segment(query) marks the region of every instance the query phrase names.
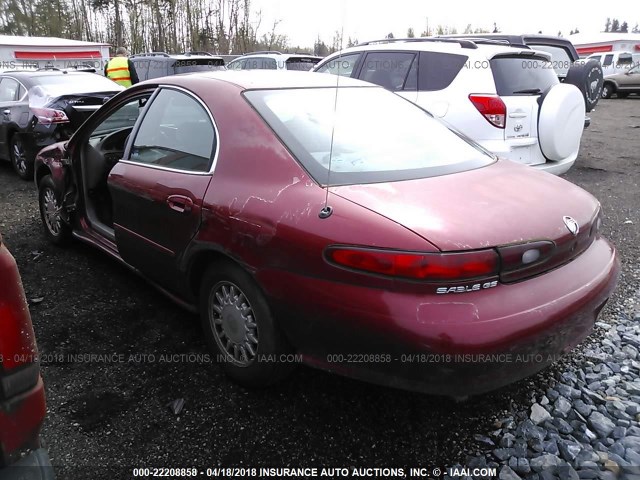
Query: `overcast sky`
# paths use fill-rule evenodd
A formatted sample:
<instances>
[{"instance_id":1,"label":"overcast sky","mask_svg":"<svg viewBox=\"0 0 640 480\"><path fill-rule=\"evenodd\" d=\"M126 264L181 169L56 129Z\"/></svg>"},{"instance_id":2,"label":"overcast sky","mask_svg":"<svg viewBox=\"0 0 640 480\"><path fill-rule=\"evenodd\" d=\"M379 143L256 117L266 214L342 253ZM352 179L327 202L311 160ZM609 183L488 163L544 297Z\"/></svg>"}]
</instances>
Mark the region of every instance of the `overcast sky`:
<instances>
[{"instance_id":1,"label":"overcast sky","mask_svg":"<svg viewBox=\"0 0 640 480\"><path fill-rule=\"evenodd\" d=\"M620 0L601 2L554 0L514 1L507 2L458 0L441 1L427 0L252 0L252 11L262 10L262 19L259 34L269 33L275 19L280 21L276 32L288 35L291 46L311 47L318 35L329 45L332 41L335 31L344 28L345 43L349 36L362 41L382 38L391 32L396 37L405 37L408 27L413 27L417 36L426 29L427 20L430 28L434 29L439 25L456 27L461 34L469 23L475 28L492 29L494 21L503 33L536 33L541 29L543 33L555 35L560 31L566 36L577 27L581 33L595 33L603 30L607 17L618 18L621 23L626 20L630 31L640 19L640 2L636 0Z\"/></svg>"}]
</instances>

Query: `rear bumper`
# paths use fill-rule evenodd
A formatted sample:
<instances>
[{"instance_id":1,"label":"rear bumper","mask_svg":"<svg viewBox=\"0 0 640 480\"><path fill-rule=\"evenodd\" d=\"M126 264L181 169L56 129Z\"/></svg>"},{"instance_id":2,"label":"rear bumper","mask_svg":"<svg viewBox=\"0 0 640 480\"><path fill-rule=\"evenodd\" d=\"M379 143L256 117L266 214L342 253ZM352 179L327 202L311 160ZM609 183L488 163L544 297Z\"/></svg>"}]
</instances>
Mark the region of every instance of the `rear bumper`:
<instances>
[{"instance_id":1,"label":"rear bumper","mask_svg":"<svg viewBox=\"0 0 640 480\"><path fill-rule=\"evenodd\" d=\"M556 175L560 175L565 173L575 164L576 158L572 157L561 161L548 161L544 164L534 165L533 168L550 173Z\"/></svg>"},{"instance_id":2,"label":"rear bumper","mask_svg":"<svg viewBox=\"0 0 640 480\"><path fill-rule=\"evenodd\" d=\"M577 154L560 161L550 161L545 159L540 149L536 138L529 137L521 139L499 140L478 141L482 146L502 158L556 175L560 175L567 172L574 164L577 158Z\"/></svg>"},{"instance_id":3,"label":"rear bumper","mask_svg":"<svg viewBox=\"0 0 640 480\"><path fill-rule=\"evenodd\" d=\"M41 448L31 452L16 463L10 466L0 470L0 480L55 480L55 475L47 451Z\"/></svg>"},{"instance_id":4,"label":"rear bumper","mask_svg":"<svg viewBox=\"0 0 640 480\"><path fill-rule=\"evenodd\" d=\"M513 284L499 284L496 288L460 294L435 295L398 290L386 291L352 285L336 284L316 279L298 277L281 271L269 279L261 278L262 285L284 285L281 292L271 290L277 316L290 340L308 364L348 376L386 385L435 394L465 396L493 390L533 374L559 359L588 336L599 313L615 287L620 268L615 249L603 238L599 238L581 255L570 263L532 279Z\"/></svg>"}]
</instances>

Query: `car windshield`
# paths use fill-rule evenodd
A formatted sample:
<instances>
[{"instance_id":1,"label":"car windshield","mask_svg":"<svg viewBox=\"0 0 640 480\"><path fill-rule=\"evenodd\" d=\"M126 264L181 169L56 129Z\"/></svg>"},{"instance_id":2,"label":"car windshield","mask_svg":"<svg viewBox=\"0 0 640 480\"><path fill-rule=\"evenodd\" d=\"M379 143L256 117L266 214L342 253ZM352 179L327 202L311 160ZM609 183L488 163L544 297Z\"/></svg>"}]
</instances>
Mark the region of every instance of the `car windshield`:
<instances>
[{"instance_id":1,"label":"car windshield","mask_svg":"<svg viewBox=\"0 0 640 480\"><path fill-rule=\"evenodd\" d=\"M32 83L41 87L48 95L53 97L63 95L99 92L110 92L124 90L124 88L112 81L100 75L89 73L78 73L74 74L42 75L34 75L31 79Z\"/></svg>"},{"instance_id":2,"label":"car windshield","mask_svg":"<svg viewBox=\"0 0 640 480\"><path fill-rule=\"evenodd\" d=\"M365 87L329 88L261 90L246 91L245 95L285 144L317 182L323 185L337 185L399 181L442 175L481 167L492 163L494 158L471 141L448 128L419 107L396 95L381 88Z\"/></svg>"}]
</instances>

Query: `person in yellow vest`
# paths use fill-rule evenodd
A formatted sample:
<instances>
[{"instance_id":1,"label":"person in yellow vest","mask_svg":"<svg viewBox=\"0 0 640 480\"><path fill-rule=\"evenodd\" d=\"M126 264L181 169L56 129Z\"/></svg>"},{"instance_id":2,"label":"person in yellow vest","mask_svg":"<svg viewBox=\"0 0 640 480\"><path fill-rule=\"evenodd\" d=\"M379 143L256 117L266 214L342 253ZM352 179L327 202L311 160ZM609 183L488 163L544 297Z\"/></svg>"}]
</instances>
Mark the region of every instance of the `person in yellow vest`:
<instances>
[{"instance_id":1,"label":"person in yellow vest","mask_svg":"<svg viewBox=\"0 0 640 480\"><path fill-rule=\"evenodd\" d=\"M104 71L106 77L119 84L125 87L129 87L139 82L139 80L134 65L128 57L127 49L123 47L119 47L116 51L116 56L109 60L105 66Z\"/></svg>"}]
</instances>

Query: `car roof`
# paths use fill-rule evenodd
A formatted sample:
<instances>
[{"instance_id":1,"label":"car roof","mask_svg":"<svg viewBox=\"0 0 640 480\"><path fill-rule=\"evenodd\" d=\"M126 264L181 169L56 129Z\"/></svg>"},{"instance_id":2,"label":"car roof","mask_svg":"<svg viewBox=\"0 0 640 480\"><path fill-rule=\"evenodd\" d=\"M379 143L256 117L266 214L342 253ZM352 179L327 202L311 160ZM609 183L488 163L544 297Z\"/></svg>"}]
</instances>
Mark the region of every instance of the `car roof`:
<instances>
[{"instance_id":1,"label":"car roof","mask_svg":"<svg viewBox=\"0 0 640 480\"><path fill-rule=\"evenodd\" d=\"M310 54L300 54L296 53L292 54L288 53L272 52L255 52L242 55L232 60L235 61L239 59L243 59L253 57L265 57L277 59L286 60L285 61L291 58L301 58L322 59L323 57L318 56Z\"/></svg>"},{"instance_id":2,"label":"car roof","mask_svg":"<svg viewBox=\"0 0 640 480\"><path fill-rule=\"evenodd\" d=\"M332 57L354 52L361 52L374 50L381 51L426 51L444 53L450 53L463 54L469 56L483 56L487 58L491 58L495 55L524 52L530 53L532 49L526 48L512 47L506 44L475 44L464 39L460 42L443 39L440 40L436 39L425 40L415 39L396 39L391 41L383 40L368 42L351 47L346 48L329 56ZM468 46L468 42L476 46L474 47Z\"/></svg>"},{"instance_id":3,"label":"car roof","mask_svg":"<svg viewBox=\"0 0 640 480\"><path fill-rule=\"evenodd\" d=\"M196 72L180 75L174 75L145 81L141 84L160 84L190 87L203 81L214 80L223 81L238 86L241 90L262 89L323 88L340 86L341 87L363 87L382 88L375 85L355 79L326 74L298 71L252 70L225 70L227 71Z\"/></svg>"},{"instance_id":4,"label":"car roof","mask_svg":"<svg viewBox=\"0 0 640 480\"><path fill-rule=\"evenodd\" d=\"M165 52L146 52L129 56L128 58L132 60L156 60L163 59L172 60L203 59L212 60L210 59L219 60L223 60L223 57L200 52L186 52L178 54L169 54Z\"/></svg>"},{"instance_id":5,"label":"car roof","mask_svg":"<svg viewBox=\"0 0 640 480\"><path fill-rule=\"evenodd\" d=\"M32 78L49 76L56 75L63 75L80 76L95 75L95 73L82 71L77 71L72 69L68 70L58 70L48 69L44 70L43 69L39 70L20 70L6 71L2 72L2 75L10 75L14 76L18 78Z\"/></svg>"}]
</instances>

